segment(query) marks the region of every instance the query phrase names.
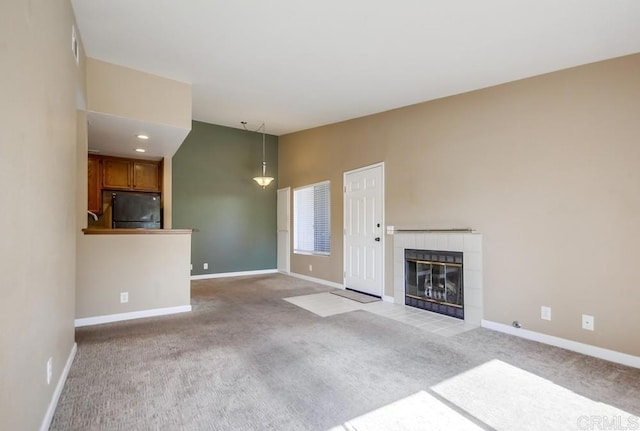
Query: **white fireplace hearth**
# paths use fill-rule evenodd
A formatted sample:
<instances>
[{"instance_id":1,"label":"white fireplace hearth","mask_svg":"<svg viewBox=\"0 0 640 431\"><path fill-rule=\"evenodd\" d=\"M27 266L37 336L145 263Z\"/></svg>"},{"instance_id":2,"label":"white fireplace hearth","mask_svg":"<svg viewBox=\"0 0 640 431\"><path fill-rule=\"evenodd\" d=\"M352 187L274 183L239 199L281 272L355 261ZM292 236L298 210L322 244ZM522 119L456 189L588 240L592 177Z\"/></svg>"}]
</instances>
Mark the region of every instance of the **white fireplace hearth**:
<instances>
[{"instance_id":1,"label":"white fireplace hearth","mask_svg":"<svg viewBox=\"0 0 640 431\"><path fill-rule=\"evenodd\" d=\"M449 231L417 230L395 230L388 228L387 233L393 237L394 275L394 303L399 304L405 304L405 249L412 249L438 251L463 252L463 277L464 317L465 325L474 326L480 326L483 314L482 235L474 231L453 230Z\"/></svg>"}]
</instances>

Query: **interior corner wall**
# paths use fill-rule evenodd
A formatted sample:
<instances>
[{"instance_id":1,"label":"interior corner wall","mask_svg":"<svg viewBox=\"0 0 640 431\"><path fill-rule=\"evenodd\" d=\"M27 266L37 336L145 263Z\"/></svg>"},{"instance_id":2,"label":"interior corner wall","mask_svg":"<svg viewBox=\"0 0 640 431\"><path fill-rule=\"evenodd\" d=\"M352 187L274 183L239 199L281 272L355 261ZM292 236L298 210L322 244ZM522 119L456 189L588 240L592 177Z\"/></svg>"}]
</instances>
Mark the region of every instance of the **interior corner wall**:
<instances>
[{"instance_id":1,"label":"interior corner wall","mask_svg":"<svg viewBox=\"0 0 640 431\"><path fill-rule=\"evenodd\" d=\"M343 263L343 215L342 176L345 171L385 161L385 221L397 228L474 228L483 234L484 285L484 319L509 325L516 319L527 329L640 357L640 344L634 339L639 330L640 274L636 269L640 206L640 53L578 67L283 136L279 139L279 187L294 187L331 179L332 252L330 257L291 255L291 271L342 283ZM393 287L392 237L385 236L385 293L391 296ZM581 314L595 316L595 332L581 329ZM552 306L552 321L540 320L540 306ZM308 273L308 265L313 263L313 274Z\"/></svg>"},{"instance_id":2,"label":"interior corner wall","mask_svg":"<svg viewBox=\"0 0 640 431\"><path fill-rule=\"evenodd\" d=\"M2 78L0 82L0 200L2 207L0 223L4 230L0 246L0 296L0 430L35 430L47 425L48 410L74 345L74 318L77 216L80 210L77 200L77 161L78 145L86 144L85 128L76 121L85 117L79 110L84 109L83 54L78 66L71 51L71 37L74 18L70 2L66 0L28 2L16 0L2 1L0 20L0 38L2 42ZM50 357L53 365L51 383L47 383L47 362Z\"/></svg>"},{"instance_id":3,"label":"interior corner wall","mask_svg":"<svg viewBox=\"0 0 640 431\"><path fill-rule=\"evenodd\" d=\"M164 157L162 164L162 182L163 186L162 195L162 221L164 229L171 229L173 225L172 208L172 158Z\"/></svg>"},{"instance_id":4,"label":"interior corner wall","mask_svg":"<svg viewBox=\"0 0 640 431\"><path fill-rule=\"evenodd\" d=\"M272 269L276 268L277 235L276 228L277 179L264 190L251 178L261 175L262 149L262 134L194 121L191 131L172 159L172 218L173 228L193 228L192 243L192 275L197 275ZM276 136L266 135L267 174L278 178L278 140ZM206 262L209 269L203 269Z\"/></svg>"}]
</instances>

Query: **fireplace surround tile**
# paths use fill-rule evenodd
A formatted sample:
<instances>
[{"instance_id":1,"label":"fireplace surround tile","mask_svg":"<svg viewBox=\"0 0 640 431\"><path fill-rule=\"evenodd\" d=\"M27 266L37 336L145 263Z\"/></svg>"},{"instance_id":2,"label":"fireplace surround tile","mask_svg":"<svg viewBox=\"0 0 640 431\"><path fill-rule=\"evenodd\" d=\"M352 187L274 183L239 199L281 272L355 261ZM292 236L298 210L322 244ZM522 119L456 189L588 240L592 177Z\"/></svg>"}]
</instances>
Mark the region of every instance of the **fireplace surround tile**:
<instances>
[{"instance_id":1,"label":"fireplace surround tile","mask_svg":"<svg viewBox=\"0 0 640 431\"><path fill-rule=\"evenodd\" d=\"M465 305L477 307L482 309L483 302L482 293L482 289L472 288L466 288L464 292L465 296L464 301Z\"/></svg>"},{"instance_id":2,"label":"fireplace surround tile","mask_svg":"<svg viewBox=\"0 0 640 431\"><path fill-rule=\"evenodd\" d=\"M422 235L424 239L425 249L432 250L436 250L438 246L438 236L434 234L428 235L426 235L422 234ZM404 256L404 251L403 254Z\"/></svg>"},{"instance_id":3,"label":"fireplace surround tile","mask_svg":"<svg viewBox=\"0 0 640 431\"><path fill-rule=\"evenodd\" d=\"M398 242L396 243L398 247L403 248L413 248L415 245L415 235L410 233L406 233L408 234L403 234L398 237Z\"/></svg>"},{"instance_id":4,"label":"fireplace surround tile","mask_svg":"<svg viewBox=\"0 0 640 431\"><path fill-rule=\"evenodd\" d=\"M482 256L480 252L471 252L463 251L463 264L465 269L472 270L477 270L482 271Z\"/></svg>"},{"instance_id":5,"label":"fireplace surround tile","mask_svg":"<svg viewBox=\"0 0 640 431\"><path fill-rule=\"evenodd\" d=\"M445 234L437 234L436 237L436 247L434 250L450 251L454 251L456 250L451 250L449 246L449 235Z\"/></svg>"},{"instance_id":6,"label":"fireplace surround tile","mask_svg":"<svg viewBox=\"0 0 640 431\"><path fill-rule=\"evenodd\" d=\"M463 235L463 252L482 252L482 235L478 234Z\"/></svg>"},{"instance_id":7,"label":"fireplace surround tile","mask_svg":"<svg viewBox=\"0 0 640 431\"><path fill-rule=\"evenodd\" d=\"M465 323L470 323L479 326L482 319L482 308L474 306L465 306Z\"/></svg>"},{"instance_id":8,"label":"fireplace surround tile","mask_svg":"<svg viewBox=\"0 0 640 431\"><path fill-rule=\"evenodd\" d=\"M482 272L478 270L470 270L463 266L463 275L465 288L482 289Z\"/></svg>"},{"instance_id":9,"label":"fireplace surround tile","mask_svg":"<svg viewBox=\"0 0 640 431\"><path fill-rule=\"evenodd\" d=\"M394 303L397 304L404 304L405 300L404 290L400 292L396 289L394 289ZM403 285L404 285L404 280L402 279L399 283ZM398 285L398 281L396 280L394 285Z\"/></svg>"},{"instance_id":10,"label":"fireplace surround tile","mask_svg":"<svg viewBox=\"0 0 640 431\"><path fill-rule=\"evenodd\" d=\"M463 235L461 234L449 234L448 237L448 246L449 250L447 251L463 251Z\"/></svg>"},{"instance_id":11,"label":"fireplace surround tile","mask_svg":"<svg viewBox=\"0 0 640 431\"><path fill-rule=\"evenodd\" d=\"M404 254L403 252L404 248L402 247L395 246L394 249L393 256L394 260L394 264L403 264L404 262Z\"/></svg>"}]
</instances>

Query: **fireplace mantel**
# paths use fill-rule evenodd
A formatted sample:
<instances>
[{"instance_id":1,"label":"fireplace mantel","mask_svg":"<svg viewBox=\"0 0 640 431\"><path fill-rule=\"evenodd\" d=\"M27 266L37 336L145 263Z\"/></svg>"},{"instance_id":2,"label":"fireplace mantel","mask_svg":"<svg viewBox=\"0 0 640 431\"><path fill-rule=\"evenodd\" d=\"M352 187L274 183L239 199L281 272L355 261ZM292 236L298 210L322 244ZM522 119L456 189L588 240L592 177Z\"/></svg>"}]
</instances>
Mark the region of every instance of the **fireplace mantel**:
<instances>
[{"instance_id":1,"label":"fireplace mantel","mask_svg":"<svg viewBox=\"0 0 640 431\"><path fill-rule=\"evenodd\" d=\"M470 228L452 229L398 229L388 226L387 233L393 237L394 257L394 302L398 304L404 304L405 300L404 284L405 280L405 249L437 250L459 252L463 252L464 306L464 323L473 326L480 326L483 313L482 240L482 235Z\"/></svg>"},{"instance_id":2,"label":"fireplace mantel","mask_svg":"<svg viewBox=\"0 0 640 431\"><path fill-rule=\"evenodd\" d=\"M462 228L397 228L394 226L387 226L386 229L387 234L391 235L399 233L477 233L477 231L471 228L466 227Z\"/></svg>"}]
</instances>

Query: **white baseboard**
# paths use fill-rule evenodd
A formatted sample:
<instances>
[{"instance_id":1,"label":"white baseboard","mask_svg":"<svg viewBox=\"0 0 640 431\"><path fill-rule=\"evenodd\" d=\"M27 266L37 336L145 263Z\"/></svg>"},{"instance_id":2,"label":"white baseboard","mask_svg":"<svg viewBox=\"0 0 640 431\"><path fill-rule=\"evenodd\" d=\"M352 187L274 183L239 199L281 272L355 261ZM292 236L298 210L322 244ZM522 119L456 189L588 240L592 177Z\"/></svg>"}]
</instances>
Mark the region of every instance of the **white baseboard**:
<instances>
[{"instance_id":1,"label":"white baseboard","mask_svg":"<svg viewBox=\"0 0 640 431\"><path fill-rule=\"evenodd\" d=\"M191 276L191 280L213 279L218 278L222 278L244 276L261 275L278 273L278 269L269 269L265 270L261 270L245 271L235 272L219 273L207 274L195 275Z\"/></svg>"},{"instance_id":2,"label":"white baseboard","mask_svg":"<svg viewBox=\"0 0 640 431\"><path fill-rule=\"evenodd\" d=\"M142 318L181 313L186 312L190 312L192 309L191 305L186 305L184 306L179 306L146 310L108 315L85 318L75 319L75 327L80 327L99 324Z\"/></svg>"},{"instance_id":3,"label":"white baseboard","mask_svg":"<svg viewBox=\"0 0 640 431\"><path fill-rule=\"evenodd\" d=\"M485 320L481 320L481 326L485 328L550 345L562 348L590 356L632 367L640 368L640 357L627 354L578 342L524 329L518 328L508 325Z\"/></svg>"},{"instance_id":4,"label":"white baseboard","mask_svg":"<svg viewBox=\"0 0 640 431\"><path fill-rule=\"evenodd\" d=\"M391 303L395 303L394 297L392 296L384 295L383 293L382 297L382 301Z\"/></svg>"},{"instance_id":5,"label":"white baseboard","mask_svg":"<svg viewBox=\"0 0 640 431\"><path fill-rule=\"evenodd\" d=\"M309 281L339 289L345 289L344 285L337 283L317 278L292 272L291 272L286 275L288 275L297 278Z\"/></svg>"},{"instance_id":6,"label":"white baseboard","mask_svg":"<svg viewBox=\"0 0 640 431\"><path fill-rule=\"evenodd\" d=\"M77 344L74 342L65 365L58 381L44 418L41 425L40 430L45 431L49 430L58 402L68 376L69 372L77 351Z\"/></svg>"}]
</instances>

